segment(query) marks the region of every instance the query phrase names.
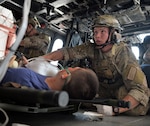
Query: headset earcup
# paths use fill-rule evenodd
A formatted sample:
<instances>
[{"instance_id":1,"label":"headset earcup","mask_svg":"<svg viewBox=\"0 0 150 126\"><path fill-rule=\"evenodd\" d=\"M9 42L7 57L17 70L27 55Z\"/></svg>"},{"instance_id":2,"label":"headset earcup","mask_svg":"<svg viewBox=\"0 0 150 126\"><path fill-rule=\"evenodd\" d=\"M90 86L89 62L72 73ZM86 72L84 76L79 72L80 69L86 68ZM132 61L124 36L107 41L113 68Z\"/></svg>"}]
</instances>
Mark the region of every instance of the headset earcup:
<instances>
[{"instance_id":1,"label":"headset earcup","mask_svg":"<svg viewBox=\"0 0 150 126\"><path fill-rule=\"evenodd\" d=\"M114 31L111 36L111 42L115 43L116 41L117 43L117 34L116 36L117 32L115 31Z\"/></svg>"},{"instance_id":2,"label":"headset earcup","mask_svg":"<svg viewBox=\"0 0 150 126\"><path fill-rule=\"evenodd\" d=\"M122 38L121 34L115 31L112 33L111 40L114 44L115 43L119 42L123 39Z\"/></svg>"}]
</instances>

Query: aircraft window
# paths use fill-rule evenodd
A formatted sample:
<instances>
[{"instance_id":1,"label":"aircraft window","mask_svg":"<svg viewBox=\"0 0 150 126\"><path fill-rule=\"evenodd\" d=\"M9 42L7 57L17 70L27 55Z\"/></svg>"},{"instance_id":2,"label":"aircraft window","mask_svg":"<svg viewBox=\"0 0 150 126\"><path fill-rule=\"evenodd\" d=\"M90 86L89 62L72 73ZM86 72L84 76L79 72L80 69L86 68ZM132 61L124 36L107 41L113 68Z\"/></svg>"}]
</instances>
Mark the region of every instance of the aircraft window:
<instances>
[{"instance_id":1,"label":"aircraft window","mask_svg":"<svg viewBox=\"0 0 150 126\"><path fill-rule=\"evenodd\" d=\"M60 39L56 39L54 43L52 48L52 52L59 49L63 47L63 41Z\"/></svg>"},{"instance_id":2,"label":"aircraft window","mask_svg":"<svg viewBox=\"0 0 150 126\"><path fill-rule=\"evenodd\" d=\"M135 56L138 61L139 59L139 48L136 46L132 46L131 48L133 53L134 53Z\"/></svg>"},{"instance_id":3,"label":"aircraft window","mask_svg":"<svg viewBox=\"0 0 150 126\"><path fill-rule=\"evenodd\" d=\"M63 47L63 41L60 39L56 39L54 42L52 49L52 52L57 50ZM58 63L58 61L53 61L52 64L57 65Z\"/></svg>"},{"instance_id":4,"label":"aircraft window","mask_svg":"<svg viewBox=\"0 0 150 126\"><path fill-rule=\"evenodd\" d=\"M137 36L141 41L142 43L144 39L146 37L144 36L150 35L150 33L143 33L145 34L140 34Z\"/></svg>"}]
</instances>

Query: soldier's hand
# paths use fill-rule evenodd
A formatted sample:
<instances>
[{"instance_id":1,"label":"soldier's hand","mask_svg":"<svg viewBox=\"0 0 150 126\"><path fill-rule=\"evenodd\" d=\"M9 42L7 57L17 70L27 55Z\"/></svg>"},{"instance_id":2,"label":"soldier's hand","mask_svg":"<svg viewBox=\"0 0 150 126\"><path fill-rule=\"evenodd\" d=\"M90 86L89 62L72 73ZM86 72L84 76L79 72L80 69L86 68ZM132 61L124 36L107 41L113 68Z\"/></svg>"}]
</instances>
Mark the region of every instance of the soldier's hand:
<instances>
[{"instance_id":1,"label":"soldier's hand","mask_svg":"<svg viewBox=\"0 0 150 126\"><path fill-rule=\"evenodd\" d=\"M24 56L22 56L22 60L24 65L26 65L28 62L27 58Z\"/></svg>"},{"instance_id":2,"label":"soldier's hand","mask_svg":"<svg viewBox=\"0 0 150 126\"><path fill-rule=\"evenodd\" d=\"M24 56L22 56L21 60L19 62L19 66L25 66L28 62L27 58Z\"/></svg>"}]
</instances>

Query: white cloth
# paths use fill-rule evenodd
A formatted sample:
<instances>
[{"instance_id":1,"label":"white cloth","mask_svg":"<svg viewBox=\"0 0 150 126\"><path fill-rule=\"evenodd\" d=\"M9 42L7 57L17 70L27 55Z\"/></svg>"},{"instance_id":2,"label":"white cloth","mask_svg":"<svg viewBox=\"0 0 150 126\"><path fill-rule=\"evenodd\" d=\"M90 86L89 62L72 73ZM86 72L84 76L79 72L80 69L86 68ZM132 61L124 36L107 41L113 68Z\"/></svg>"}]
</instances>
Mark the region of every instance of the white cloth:
<instances>
[{"instance_id":1,"label":"white cloth","mask_svg":"<svg viewBox=\"0 0 150 126\"><path fill-rule=\"evenodd\" d=\"M97 110L97 112L104 115L111 116L113 115L113 110L112 106L103 105L95 104L93 105L96 106Z\"/></svg>"},{"instance_id":2,"label":"white cloth","mask_svg":"<svg viewBox=\"0 0 150 126\"><path fill-rule=\"evenodd\" d=\"M36 72L42 75L47 76L55 76L58 72L59 71L58 67L52 64L51 65L51 61L45 60L45 59L41 57L36 57L38 58L33 58L29 59L27 64L25 66L30 69L31 69Z\"/></svg>"}]
</instances>

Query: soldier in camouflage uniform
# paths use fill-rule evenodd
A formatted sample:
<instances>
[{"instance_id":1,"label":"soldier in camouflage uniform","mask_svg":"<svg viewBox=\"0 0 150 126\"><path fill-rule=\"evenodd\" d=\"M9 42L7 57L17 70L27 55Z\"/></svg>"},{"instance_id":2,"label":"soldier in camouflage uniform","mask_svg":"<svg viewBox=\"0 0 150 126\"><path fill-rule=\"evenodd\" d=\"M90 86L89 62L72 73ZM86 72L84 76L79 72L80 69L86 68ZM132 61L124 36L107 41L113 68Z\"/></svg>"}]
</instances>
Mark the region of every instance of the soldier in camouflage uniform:
<instances>
[{"instance_id":1,"label":"soldier in camouflage uniform","mask_svg":"<svg viewBox=\"0 0 150 126\"><path fill-rule=\"evenodd\" d=\"M18 51L23 53L24 54L26 58L30 58L35 57L46 54L48 50L48 46L50 42L49 36L46 35L38 32L36 28L39 26L39 22L33 18L30 18L28 22L28 24L25 36L23 40L21 42L18 48Z\"/></svg>"},{"instance_id":2,"label":"soldier in camouflage uniform","mask_svg":"<svg viewBox=\"0 0 150 126\"><path fill-rule=\"evenodd\" d=\"M120 100L129 101L131 104L130 108L119 108L111 109L111 115L115 115L115 112L112 110L117 110L119 114L120 113L125 113L129 115L145 115L147 112L149 108L149 88L147 87L147 83L146 78L139 65L134 55L128 45L127 45L123 42L119 42L120 35L119 32L121 28L119 22L115 18L110 15L103 15L94 20L93 31L94 43L88 42L78 46L71 48L63 48L57 51L47 54L43 56L45 59L58 60L64 60L66 61L74 59L81 59L86 57L90 58L92 62L91 67L96 73L99 79L99 86L100 84L99 93L99 97L102 98L111 98Z\"/></svg>"}]
</instances>

